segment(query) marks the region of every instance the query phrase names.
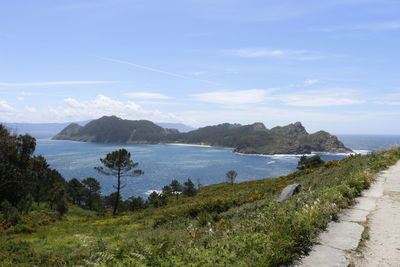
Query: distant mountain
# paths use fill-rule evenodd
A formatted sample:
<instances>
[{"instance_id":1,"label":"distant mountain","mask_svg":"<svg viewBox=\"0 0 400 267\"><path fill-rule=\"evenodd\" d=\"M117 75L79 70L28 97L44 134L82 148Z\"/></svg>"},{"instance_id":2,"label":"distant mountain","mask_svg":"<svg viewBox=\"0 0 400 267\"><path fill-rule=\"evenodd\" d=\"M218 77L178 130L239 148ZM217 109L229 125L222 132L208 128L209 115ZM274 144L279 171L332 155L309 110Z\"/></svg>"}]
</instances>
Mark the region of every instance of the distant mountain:
<instances>
[{"instance_id":1,"label":"distant mountain","mask_svg":"<svg viewBox=\"0 0 400 267\"><path fill-rule=\"evenodd\" d=\"M175 129L166 129L161 127L150 121L144 120L124 120L114 116L104 116L99 119L91 121L83 127L75 123L71 124L61 131L61 132L52 138L55 140L71 140L89 142L112 143L155 143L168 141L170 137L179 133L179 131Z\"/></svg>"},{"instance_id":2,"label":"distant mountain","mask_svg":"<svg viewBox=\"0 0 400 267\"><path fill-rule=\"evenodd\" d=\"M176 129L180 132L188 132L196 129L192 127L181 123L163 123L157 122L154 124L156 124L161 127L166 128L172 129Z\"/></svg>"},{"instance_id":3,"label":"distant mountain","mask_svg":"<svg viewBox=\"0 0 400 267\"><path fill-rule=\"evenodd\" d=\"M218 125L205 127L185 133L180 132L175 129L170 129L161 127L150 121L144 120L140 120L134 121L121 119L115 116L106 116L92 121L83 127L77 124L71 124L65 128L58 134L52 138L58 140L71 140L91 142L112 143L177 143L198 144L225 147L231 147L235 152L261 154L308 154L314 151L323 152L342 153L351 152L337 137L324 131L320 131L312 134L307 133L307 132L300 122L285 126L268 129L261 123L255 123L250 125L232 124L226 123Z\"/></svg>"},{"instance_id":4,"label":"distant mountain","mask_svg":"<svg viewBox=\"0 0 400 267\"><path fill-rule=\"evenodd\" d=\"M19 134L23 134L27 133L39 139L46 138L51 138L57 134L62 130L69 125L73 123L83 126L90 122L91 120L74 122L54 123L3 123L7 128L18 133ZM154 123L159 126L165 128L176 129L182 132L188 132L193 130L196 128L180 123Z\"/></svg>"},{"instance_id":5,"label":"distant mountain","mask_svg":"<svg viewBox=\"0 0 400 267\"><path fill-rule=\"evenodd\" d=\"M330 134L324 131L320 131L310 135L305 129L300 122L296 123L281 127L279 126L268 130L263 123L255 123L250 125L230 124L227 123L214 126L208 126L182 135L180 141L186 143L201 143L216 146L233 147L235 152L254 154L308 154L314 151L322 152L343 153L351 152L351 149L347 148L339 141L337 137Z\"/></svg>"}]
</instances>

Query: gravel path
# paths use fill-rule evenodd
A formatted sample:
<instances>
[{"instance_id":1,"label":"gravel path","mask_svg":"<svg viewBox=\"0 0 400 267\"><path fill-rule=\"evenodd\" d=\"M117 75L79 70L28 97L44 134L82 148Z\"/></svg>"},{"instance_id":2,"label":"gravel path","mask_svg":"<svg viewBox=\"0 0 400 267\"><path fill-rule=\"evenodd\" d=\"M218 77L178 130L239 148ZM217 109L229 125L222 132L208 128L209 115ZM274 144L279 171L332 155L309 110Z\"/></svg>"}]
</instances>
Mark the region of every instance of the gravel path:
<instances>
[{"instance_id":1,"label":"gravel path","mask_svg":"<svg viewBox=\"0 0 400 267\"><path fill-rule=\"evenodd\" d=\"M400 266L400 162L399 162L383 174L385 181L383 185L383 195L378 199L376 208L369 216L368 224L369 226L369 234L370 238L366 241L365 246L361 251L363 255L358 255L353 258L353 263L357 266L369 267L384 266Z\"/></svg>"},{"instance_id":2,"label":"gravel path","mask_svg":"<svg viewBox=\"0 0 400 267\"><path fill-rule=\"evenodd\" d=\"M358 203L350 209L345 210L340 214L338 222L331 222L328 226L327 230L320 235L318 245L314 246L310 254L301 260L296 266L312 267L316 266L321 267L346 267L351 263L356 266L367 267L374 267L393 266L400 267L400 160L397 163L379 174L375 183L371 185L370 189L363 191L362 196L356 199ZM365 225L368 225L369 238L360 249L358 248Z\"/></svg>"}]
</instances>

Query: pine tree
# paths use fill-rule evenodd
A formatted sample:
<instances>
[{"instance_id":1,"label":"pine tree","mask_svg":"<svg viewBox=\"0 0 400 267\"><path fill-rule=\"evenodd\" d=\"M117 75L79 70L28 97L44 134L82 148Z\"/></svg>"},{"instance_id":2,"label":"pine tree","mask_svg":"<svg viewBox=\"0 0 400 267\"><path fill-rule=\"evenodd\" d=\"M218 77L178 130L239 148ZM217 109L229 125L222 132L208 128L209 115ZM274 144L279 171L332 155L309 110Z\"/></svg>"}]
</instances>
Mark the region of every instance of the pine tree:
<instances>
[{"instance_id":1,"label":"pine tree","mask_svg":"<svg viewBox=\"0 0 400 267\"><path fill-rule=\"evenodd\" d=\"M184 181L183 192L183 194L187 196L192 196L196 195L197 191L194 184L191 180L192 179L188 179L185 183Z\"/></svg>"},{"instance_id":2,"label":"pine tree","mask_svg":"<svg viewBox=\"0 0 400 267\"><path fill-rule=\"evenodd\" d=\"M132 177L137 176L143 174L143 170L134 170L138 165L138 163L131 161L131 154L125 149L120 149L115 151L108 153L105 158L99 159L104 166L95 167L95 169L103 174L110 176L115 176L117 179L117 183L114 187L116 190L116 197L113 209L113 215L117 214L118 205L120 198L120 190L126 186L121 184L121 177L128 176Z\"/></svg>"},{"instance_id":3,"label":"pine tree","mask_svg":"<svg viewBox=\"0 0 400 267\"><path fill-rule=\"evenodd\" d=\"M88 177L82 181L82 183L85 187L87 189L86 194L87 205L91 211L93 208L93 203L94 201L100 194L101 187L99 182L94 178L90 177Z\"/></svg>"}]
</instances>

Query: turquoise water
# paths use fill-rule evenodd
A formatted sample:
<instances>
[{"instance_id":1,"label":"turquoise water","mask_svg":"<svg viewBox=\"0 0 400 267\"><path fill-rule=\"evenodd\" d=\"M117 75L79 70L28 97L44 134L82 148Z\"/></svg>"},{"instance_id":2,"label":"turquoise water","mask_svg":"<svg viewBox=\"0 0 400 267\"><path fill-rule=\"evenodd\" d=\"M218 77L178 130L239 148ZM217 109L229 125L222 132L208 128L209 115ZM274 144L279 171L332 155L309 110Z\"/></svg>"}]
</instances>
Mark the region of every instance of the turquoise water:
<instances>
[{"instance_id":1,"label":"turquoise water","mask_svg":"<svg viewBox=\"0 0 400 267\"><path fill-rule=\"evenodd\" d=\"M144 197L153 190L160 190L164 185L169 184L172 179L176 179L182 182L189 177L195 184L200 183L206 185L224 182L225 173L232 169L238 172L237 182L266 178L270 178L288 174L296 170L297 162L300 156L286 155L263 156L255 155L244 155L232 153L230 149L192 146L132 144L101 144L66 141L38 140L36 154L43 154L52 168L56 169L68 180L75 177L81 180L89 176L94 177L100 181L103 194L110 194L115 189L111 188L116 178L102 175L95 171L93 167L101 165L99 159L103 157L108 153L117 149L124 148L131 152L133 160L139 163L139 167L144 171L144 175L132 178L124 178L126 186L121 193L126 198L134 195ZM348 146L353 149L365 152L389 147L395 144L400 144L400 136L389 137L365 136L340 136L341 140ZM320 156L325 160L340 159L347 155L324 154Z\"/></svg>"}]
</instances>

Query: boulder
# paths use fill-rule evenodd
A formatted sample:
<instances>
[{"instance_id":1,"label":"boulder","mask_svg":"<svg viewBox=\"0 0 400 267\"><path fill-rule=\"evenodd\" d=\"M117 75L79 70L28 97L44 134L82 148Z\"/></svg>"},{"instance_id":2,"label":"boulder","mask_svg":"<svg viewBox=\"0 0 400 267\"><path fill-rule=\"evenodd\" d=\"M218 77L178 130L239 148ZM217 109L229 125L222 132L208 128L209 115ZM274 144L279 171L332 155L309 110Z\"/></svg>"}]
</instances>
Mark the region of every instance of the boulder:
<instances>
[{"instance_id":1,"label":"boulder","mask_svg":"<svg viewBox=\"0 0 400 267\"><path fill-rule=\"evenodd\" d=\"M281 194L278 200L276 201L281 202L282 202L288 199L293 195L299 192L301 188L301 185L299 184L291 184L287 186L286 186L281 193Z\"/></svg>"}]
</instances>

